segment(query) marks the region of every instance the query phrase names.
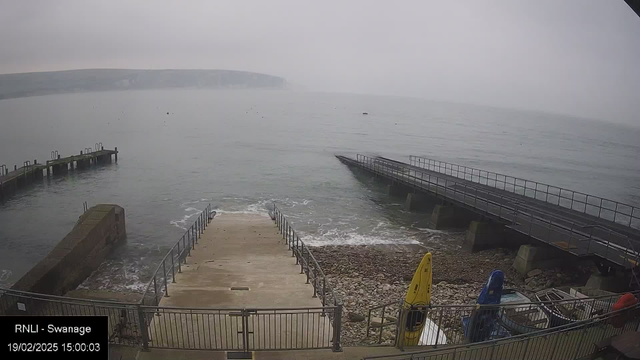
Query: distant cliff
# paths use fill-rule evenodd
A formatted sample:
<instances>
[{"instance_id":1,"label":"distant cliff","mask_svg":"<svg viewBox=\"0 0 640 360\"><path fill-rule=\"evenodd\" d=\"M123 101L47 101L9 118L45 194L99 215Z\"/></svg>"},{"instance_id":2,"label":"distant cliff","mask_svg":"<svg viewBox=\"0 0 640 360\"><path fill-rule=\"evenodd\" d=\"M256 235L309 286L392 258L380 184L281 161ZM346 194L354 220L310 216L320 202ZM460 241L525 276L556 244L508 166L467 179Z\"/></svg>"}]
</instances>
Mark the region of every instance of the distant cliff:
<instances>
[{"instance_id":1,"label":"distant cliff","mask_svg":"<svg viewBox=\"0 0 640 360\"><path fill-rule=\"evenodd\" d=\"M49 94L79 92L137 89L183 88L275 88L282 89L288 87L286 80L280 77L257 73L227 70L146 70L124 69L89 69L81 70L11 74L0 75L0 99L14 98Z\"/></svg>"}]
</instances>

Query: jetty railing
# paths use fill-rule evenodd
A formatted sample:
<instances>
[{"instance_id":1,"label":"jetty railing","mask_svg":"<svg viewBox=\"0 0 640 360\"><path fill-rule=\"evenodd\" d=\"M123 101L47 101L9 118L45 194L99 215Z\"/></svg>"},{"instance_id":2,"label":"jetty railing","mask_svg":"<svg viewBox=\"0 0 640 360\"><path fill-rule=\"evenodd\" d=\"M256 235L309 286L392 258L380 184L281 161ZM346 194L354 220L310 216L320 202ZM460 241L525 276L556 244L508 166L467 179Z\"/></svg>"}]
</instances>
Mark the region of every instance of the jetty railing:
<instances>
[{"instance_id":1,"label":"jetty railing","mask_svg":"<svg viewBox=\"0 0 640 360\"><path fill-rule=\"evenodd\" d=\"M191 250L194 250L197 243L202 234L215 214L211 209L210 203L198 216L194 222L185 232L182 236L165 255L156 268L143 293L140 303L142 305L154 306L158 305L164 296L169 296L168 284L177 282L175 274L182 272L182 265L187 263L187 258L191 256Z\"/></svg>"},{"instance_id":2,"label":"jetty railing","mask_svg":"<svg viewBox=\"0 0 640 360\"><path fill-rule=\"evenodd\" d=\"M498 189L539 200L544 202L587 214L603 219L615 222L624 226L640 228L640 210L635 206L604 198L539 182L479 169L418 156L411 155L409 159L410 165L451 176Z\"/></svg>"},{"instance_id":3,"label":"jetty railing","mask_svg":"<svg viewBox=\"0 0 640 360\"><path fill-rule=\"evenodd\" d=\"M492 192L484 188L472 185L465 181L456 181L429 173L422 172L419 167L413 167L382 158L374 158L358 154L356 160L362 167L380 175L390 177L395 181L406 186L428 192L469 209L508 224L510 228L523 234L530 236L578 256L584 256L596 254L614 263L630 268L637 266L635 261L639 255L627 244L635 242L631 238L609 229L592 226L588 229L567 219L561 218L554 221L540 211L519 203L510 196ZM615 243L617 238L624 246Z\"/></svg>"},{"instance_id":4,"label":"jetty railing","mask_svg":"<svg viewBox=\"0 0 640 360\"><path fill-rule=\"evenodd\" d=\"M472 343L460 344L452 346L445 346L418 351L413 351L395 355L370 356L363 359L425 360L448 359L470 359L483 360L520 359L531 360L538 359L561 360L570 360L579 359L598 351L602 341L608 338L624 333L637 331L640 324L640 304L634 306L568 324L514 336Z\"/></svg>"},{"instance_id":5,"label":"jetty railing","mask_svg":"<svg viewBox=\"0 0 640 360\"><path fill-rule=\"evenodd\" d=\"M454 345L478 341L482 339L502 338L515 335L521 332L530 332L583 320L611 312L615 303L624 294L610 294L593 297L585 297L563 300L553 300L540 302L506 303L495 305L430 305L423 307L420 311L403 308L404 301L396 301L372 307L368 310L366 335L372 343L401 346L403 337L400 333L403 324L420 321L425 321L437 331L427 332L422 338L421 345L430 345L435 347L445 345ZM391 341L382 337L384 330L392 332L396 335ZM487 327L490 320L498 325L492 328ZM640 290L631 293L640 297ZM522 322L522 324L510 320L515 319Z\"/></svg>"}]
</instances>

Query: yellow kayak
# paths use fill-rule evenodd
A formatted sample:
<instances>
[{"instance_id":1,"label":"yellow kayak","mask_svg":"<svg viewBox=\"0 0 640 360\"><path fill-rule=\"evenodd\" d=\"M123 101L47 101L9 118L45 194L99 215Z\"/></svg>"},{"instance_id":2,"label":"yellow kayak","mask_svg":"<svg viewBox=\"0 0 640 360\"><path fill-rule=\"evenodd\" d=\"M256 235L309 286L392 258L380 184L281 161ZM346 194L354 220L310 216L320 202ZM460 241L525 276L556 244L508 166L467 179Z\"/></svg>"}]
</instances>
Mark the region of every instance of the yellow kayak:
<instances>
[{"instance_id":1,"label":"yellow kayak","mask_svg":"<svg viewBox=\"0 0 640 360\"><path fill-rule=\"evenodd\" d=\"M404 308L409 310L405 326L405 339L404 346L418 345L426 319L426 308L430 303L432 283L432 255L429 251L424 256L414 274L404 302Z\"/></svg>"}]
</instances>

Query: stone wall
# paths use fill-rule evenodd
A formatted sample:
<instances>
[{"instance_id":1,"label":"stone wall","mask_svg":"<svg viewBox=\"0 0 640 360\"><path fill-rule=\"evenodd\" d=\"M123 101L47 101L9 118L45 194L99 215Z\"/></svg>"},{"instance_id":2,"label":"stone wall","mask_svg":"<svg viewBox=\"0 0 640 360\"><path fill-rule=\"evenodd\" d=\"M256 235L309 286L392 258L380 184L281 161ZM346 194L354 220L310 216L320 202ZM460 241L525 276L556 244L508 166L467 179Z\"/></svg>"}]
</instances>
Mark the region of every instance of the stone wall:
<instances>
[{"instance_id":1,"label":"stone wall","mask_svg":"<svg viewBox=\"0 0 640 360\"><path fill-rule=\"evenodd\" d=\"M49 254L13 285L11 289L55 295L62 295L75 288L85 280L103 261L109 252L114 248L124 242L126 237L125 214L124 209L120 206L108 204L100 204L91 208L82 215L71 232L60 241Z\"/></svg>"}]
</instances>

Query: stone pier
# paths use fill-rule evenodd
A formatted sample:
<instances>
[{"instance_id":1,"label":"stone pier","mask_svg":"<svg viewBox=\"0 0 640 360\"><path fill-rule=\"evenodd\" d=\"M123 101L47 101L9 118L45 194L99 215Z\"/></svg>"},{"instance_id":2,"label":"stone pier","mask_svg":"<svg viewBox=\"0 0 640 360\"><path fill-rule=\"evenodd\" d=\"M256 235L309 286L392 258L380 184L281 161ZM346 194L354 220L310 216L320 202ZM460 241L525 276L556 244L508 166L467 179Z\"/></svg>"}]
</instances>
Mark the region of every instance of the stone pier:
<instances>
[{"instance_id":1,"label":"stone pier","mask_svg":"<svg viewBox=\"0 0 640 360\"><path fill-rule=\"evenodd\" d=\"M518 253L514 261L513 266L520 274L525 274L534 269L541 268L545 268L557 266L572 260L566 253L548 246L521 245L519 249Z\"/></svg>"},{"instance_id":2,"label":"stone pier","mask_svg":"<svg viewBox=\"0 0 640 360\"><path fill-rule=\"evenodd\" d=\"M466 233L465 242L465 248L471 251L477 251L502 245L505 239L504 227L498 224L478 221L471 221L469 228Z\"/></svg>"},{"instance_id":3,"label":"stone pier","mask_svg":"<svg viewBox=\"0 0 640 360\"><path fill-rule=\"evenodd\" d=\"M433 210L431 217L431 223L436 229L453 228L459 228L466 227L473 219L474 215L465 209L451 205L436 205Z\"/></svg>"},{"instance_id":4,"label":"stone pier","mask_svg":"<svg viewBox=\"0 0 640 360\"><path fill-rule=\"evenodd\" d=\"M405 197L408 193L412 192L412 189L406 186L395 183L392 184L388 185L387 186L387 194L390 196L401 197Z\"/></svg>"},{"instance_id":5,"label":"stone pier","mask_svg":"<svg viewBox=\"0 0 640 360\"><path fill-rule=\"evenodd\" d=\"M126 237L125 213L122 207L109 204L99 204L89 209L82 215L73 229L53 248L51 252L13 285L11 289L55 295L62 295L75 288L85 280L103 261L111 250L123 243Z\"/></svg>"},{"instance_id":6,"label":"stone pier","mask_svg":"<svg viewBox=\"0 0 640 360\"><path fill-rule=\"evenodd\" d=\"M430 198L427 194L411 192L407 194L404 206L404 209L408 211L423 211L428 210L432 205L433 207L433 202L429 202Z\"/></svg>"}]
</instances>

